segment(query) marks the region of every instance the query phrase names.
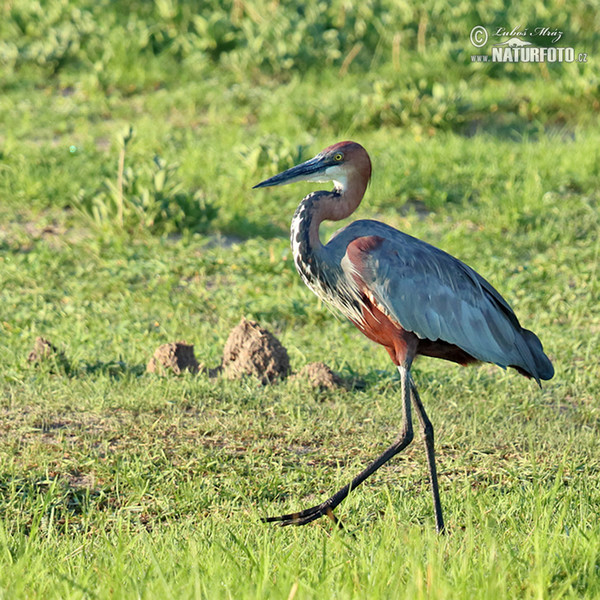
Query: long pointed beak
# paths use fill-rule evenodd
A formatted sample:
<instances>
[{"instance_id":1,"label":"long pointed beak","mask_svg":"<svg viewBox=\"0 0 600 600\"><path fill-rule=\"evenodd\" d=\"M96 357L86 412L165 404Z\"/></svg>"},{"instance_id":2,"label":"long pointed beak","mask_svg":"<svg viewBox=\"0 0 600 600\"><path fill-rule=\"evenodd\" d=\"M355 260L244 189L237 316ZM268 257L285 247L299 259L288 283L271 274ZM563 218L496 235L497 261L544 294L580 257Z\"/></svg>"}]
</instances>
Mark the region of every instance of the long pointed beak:
<instances>
[{"instance_id":1,"label":"long pointed beak","mask_svg":"<svg viewBox=\"0 0 600 600\"><path fill-rule=\"evenodd\" d=\"M317 156L305 162L293 167L254 186L253 189L264 187L283 185L299 181L327 181L325 171L327 167L321 156Z\"/></svg>"}]
</instances>

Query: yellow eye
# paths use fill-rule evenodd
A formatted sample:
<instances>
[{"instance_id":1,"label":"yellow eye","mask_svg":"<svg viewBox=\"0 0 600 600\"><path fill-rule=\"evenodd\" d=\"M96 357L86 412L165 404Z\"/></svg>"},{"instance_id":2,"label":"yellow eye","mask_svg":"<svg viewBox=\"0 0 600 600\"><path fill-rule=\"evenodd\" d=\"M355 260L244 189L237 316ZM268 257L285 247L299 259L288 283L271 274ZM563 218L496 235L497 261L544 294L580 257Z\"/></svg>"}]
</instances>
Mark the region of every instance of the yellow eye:
<instances>
[{"instance_id":1,"label":"yellow eye","mask_svg":"<svg viewBox=\"0 0 600 600\"><path fill-rule=\"evenodd\" d=\"M334 160L338 162L343 160L343 154L341 153L336 153L333 158Z\"/></svg>"}]
</instances>

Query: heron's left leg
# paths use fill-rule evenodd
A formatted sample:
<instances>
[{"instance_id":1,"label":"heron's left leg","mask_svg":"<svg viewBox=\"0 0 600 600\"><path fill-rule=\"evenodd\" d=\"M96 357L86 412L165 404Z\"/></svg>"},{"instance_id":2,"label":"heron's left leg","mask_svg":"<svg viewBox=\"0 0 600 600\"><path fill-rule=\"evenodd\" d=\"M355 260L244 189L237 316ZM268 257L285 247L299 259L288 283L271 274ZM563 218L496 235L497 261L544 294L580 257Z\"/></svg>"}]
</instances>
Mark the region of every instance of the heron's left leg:
<instances>
[{"instance_id":1,"label":"heron's left leg","mask_svg":"<svg viewBox=\"0 0 600 600\"><path fill-rule=\"evenodd\" d=\"M406 364L398 367L401 376L403 413L402 420L402 428L397 440L374 461L351 481L332 496L320 504L298 512L274 517L267 517L262 520L266 522L279 522L281 526L292 525L304 525L325 515L329 516L336 524L341 525L333 511L345 498L375 471L410 444L413 438L413 431L411 413L410 360Z\"/></svg>"},{"instance_id":2,"label":"heron's left leg","mask_svg":"<svg viewBox=\"0 0 600 600\"><path fill-rule=\"evenodd\" d=\"M438 533L443 533L445 529L439 492L436 465L435 461L434 438L434 432L432 424L426 413L415 384L410 376L410 386L412 399L415 407L415 411L421 424L422 433L425 444L429 469L430 482L434 505L434 511L436 522L436 529Z\"/></svg>"}]
</instances>

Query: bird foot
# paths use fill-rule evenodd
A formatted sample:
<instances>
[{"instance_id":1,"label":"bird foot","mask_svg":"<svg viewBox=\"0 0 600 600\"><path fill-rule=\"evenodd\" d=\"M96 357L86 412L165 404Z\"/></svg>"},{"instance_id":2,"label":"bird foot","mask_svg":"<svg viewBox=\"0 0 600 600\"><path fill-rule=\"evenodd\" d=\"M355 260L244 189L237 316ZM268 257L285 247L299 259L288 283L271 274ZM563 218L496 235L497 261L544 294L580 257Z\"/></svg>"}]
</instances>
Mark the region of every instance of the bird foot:
<instances>
[{"instance_id":1,"label":"bird foot","mask_svg":"<svg viewBox=\"0 0 600 600\"><path fill-rule=\"evenodd\" d=\"M283 526L294 525L299 526L307 524L325 515L329 517L340 529L344 528L342 523L333 512L333 510L329 504L324 503L299 512L273 517L267 517L262 519L263 522L276 522Z\"/></svg>"}]
</instances>

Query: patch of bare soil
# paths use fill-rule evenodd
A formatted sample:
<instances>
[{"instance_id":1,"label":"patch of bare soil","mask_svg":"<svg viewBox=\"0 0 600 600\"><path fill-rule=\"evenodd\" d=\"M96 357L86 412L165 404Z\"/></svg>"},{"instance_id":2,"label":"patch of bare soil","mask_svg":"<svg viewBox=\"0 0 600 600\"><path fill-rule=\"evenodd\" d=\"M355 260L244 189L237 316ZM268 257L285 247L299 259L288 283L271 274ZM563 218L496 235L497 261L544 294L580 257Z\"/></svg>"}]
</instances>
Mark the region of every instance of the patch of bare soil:
<instances>
[{"instance_id":1,"label":"patch of bare soil","mask_svg":"<svg viewBox=\"0 0 600 600\"><path fill-rule=\"evenodd\" d=\"M306 365L290 379L299 382L305 382L311 386L322 390L329 389L337 389L345 386L343 379L337 374L331 370L329 366L322 362L314 362Z\"/></svg>"},{"instance_id":2,"label":"patch of bare soil","mask_svg":"<svg viewBox=\"0 0 600 600\"><path fill-rule=\"evenodd\" d=\"M232 330L225 345L223 359L223 372L227 378L239 378L248 375L258 377L265 384L287 376L290 370L288 352L278 339L270 332L262 327L258 323L244 319Z\"/></svg>"},{"instance_id":3,"label":"patch of bare soil","mask_svg":"<svg viewBox=\"0 0 600 600\"><path fill-rule=\"evenodd\" d=\"M17 214L15 219L9 221L3 220L0 224L0 243L5 245L17 252L26 253L32 251L35 244L43 242L51 248L62 248L67 244L80 241L89 237L89 232L83 228L79 228L66 225L67 216L70 212L70 208L59 212L55 211L44 211L34 218L30 211L25 209Z\"/></svg>"},{"instance_id":4,"label":"patch of bare soil","mask_svg":"<svg viewBox=\"0 0 600 600\"><path fill-rule=\"evenodd\" d=\"M147 372L163 375L170 373L178 375L182 374L186 370L196 375L199 369L199 365L194 354L194 346L185 342L175 342L161 345L155 351L146 368Z\"/></svg>"}]
</instances>

